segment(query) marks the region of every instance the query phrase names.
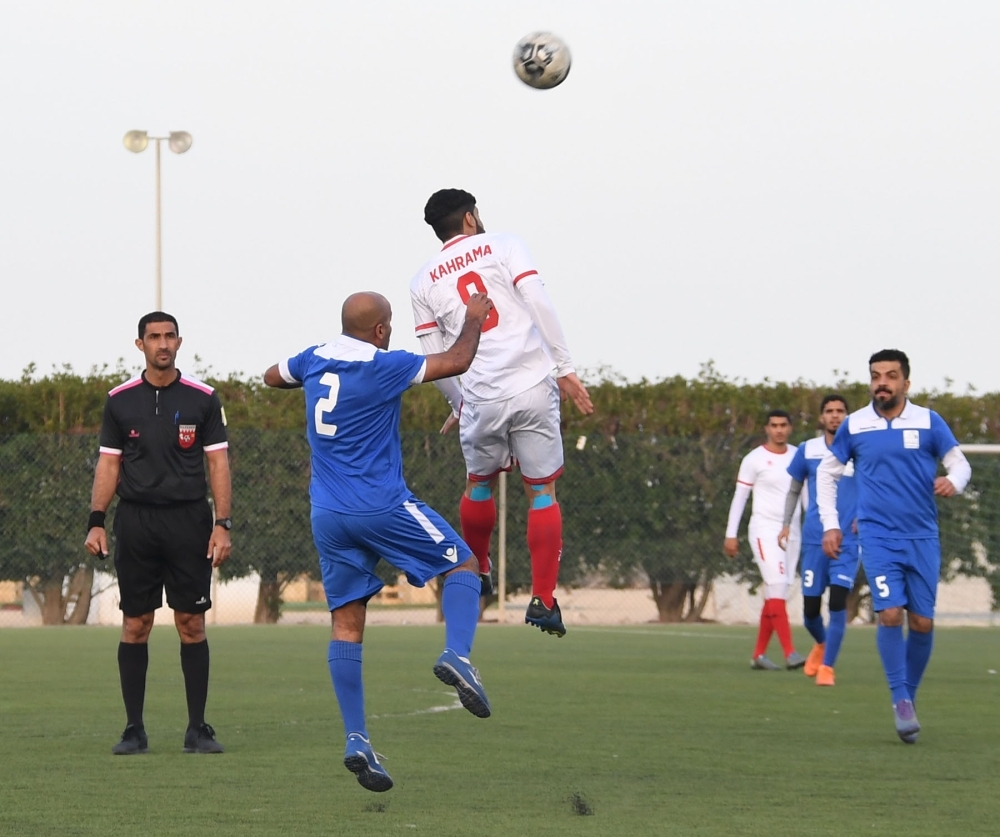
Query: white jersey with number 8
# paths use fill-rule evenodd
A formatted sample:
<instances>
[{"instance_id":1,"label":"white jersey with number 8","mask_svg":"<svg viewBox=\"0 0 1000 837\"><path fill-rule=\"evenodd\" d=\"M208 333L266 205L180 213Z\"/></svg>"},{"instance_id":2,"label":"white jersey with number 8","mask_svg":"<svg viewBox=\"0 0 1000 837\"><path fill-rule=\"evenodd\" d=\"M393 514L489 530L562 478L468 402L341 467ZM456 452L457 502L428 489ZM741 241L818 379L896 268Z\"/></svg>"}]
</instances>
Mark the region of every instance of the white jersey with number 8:
<instances>
[{"instance_id":1,"label":"white jersey with number 8","mask_svg":"<svg viewBox=\"0 0 1000 837\"><path fill-rule=\"evenodd\" d=\"M471 367L461 378L463 396L469 403L487 403L505 400L528 390L553 373L554 365L519 288L525 283L541 281L524 244L518 237L507 234L480 234L453 238L421 268L411 282L411 296L417 337L440 330L447 350L454 342L464 326L467 301L473 293L487 293L495 306L483 327L479 348Z\"/></svg>"}]
</instances>

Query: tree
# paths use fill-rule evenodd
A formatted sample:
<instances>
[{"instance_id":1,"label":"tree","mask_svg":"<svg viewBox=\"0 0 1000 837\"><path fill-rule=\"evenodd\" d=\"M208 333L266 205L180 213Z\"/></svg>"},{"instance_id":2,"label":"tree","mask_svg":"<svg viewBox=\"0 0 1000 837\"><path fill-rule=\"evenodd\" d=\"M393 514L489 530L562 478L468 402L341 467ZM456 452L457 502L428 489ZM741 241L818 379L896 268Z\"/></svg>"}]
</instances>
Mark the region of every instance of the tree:
<instances>
[{"instance_id":1,"label":"tree","mask_svg":"<svg viewBox=\"0 0 1000 837\"><path fill-rule=\"evenodd\" d=\"M243 429L230 430L230 455L233 491L233 514L238 525L234 530L234 546L231 557L220 569L220 577L227 579L243 577L256 572L260 577L254 622L278 622L283 592L288 583L301 575L316 575L317 559L311 531L309 490L310 470L310 451L303 431Z\"/></svg>"},{"instance_id":2,"label":"tree","mask_svg":"<svg viewBox=\"0 0 1000 837\"><path fill-rule=\"evenodd\" d=\"M96 560L83 550L86 516L97 455L97 440L92 436L22 434L7 438L0 447L0 579L23 581L28 592L38 604L44 624L84 624L89 612Z\"/></svg>"}]
</instances>

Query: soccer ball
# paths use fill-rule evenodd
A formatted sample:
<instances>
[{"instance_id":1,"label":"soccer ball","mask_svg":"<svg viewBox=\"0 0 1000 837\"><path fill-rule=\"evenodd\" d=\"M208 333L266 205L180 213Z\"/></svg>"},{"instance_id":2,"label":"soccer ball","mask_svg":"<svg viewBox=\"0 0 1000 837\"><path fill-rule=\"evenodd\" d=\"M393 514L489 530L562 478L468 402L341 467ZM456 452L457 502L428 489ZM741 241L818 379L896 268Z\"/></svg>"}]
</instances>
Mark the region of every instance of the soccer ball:
<instances>
[{"instance_id":1,"label":"soccer ball","mask_svg":"<svg viewBox=\"0 0 1000 837\"><path fill-rule=\"evenodd\" d=\"M550 32L536 32L528 35L520 40L514 50L513 61L514 70L521 81L535 89L549 89L555 87L564 81L568 74L571 66L571 58L568 46L559 38Z\"/></svg>"}]
</instances>

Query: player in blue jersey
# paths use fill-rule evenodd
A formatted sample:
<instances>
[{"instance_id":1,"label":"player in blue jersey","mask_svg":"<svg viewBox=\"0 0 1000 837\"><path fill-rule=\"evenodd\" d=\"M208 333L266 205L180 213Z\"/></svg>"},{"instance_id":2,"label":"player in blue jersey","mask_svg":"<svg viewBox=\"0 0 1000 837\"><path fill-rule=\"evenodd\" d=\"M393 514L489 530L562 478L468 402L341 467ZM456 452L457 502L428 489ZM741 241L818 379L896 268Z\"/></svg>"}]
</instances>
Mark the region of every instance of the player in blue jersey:
<instances>
[{"instance_id":1,"label":"player in blue jersey","mask_svg":"<svg viewBox=\"0 0 1000 837\"><path fill-rule=\"evenodd\" d=\"M914 706L917 691L932 650L934 612L941 560L936 497L950 497L964 490L971 477L971 468L951 430L936 412L908 401L910 368L907 356L899 350L887 349L873 354L869 360L872 403L845 419L817 471L818 506L824 529L823 549L832 559L840 554L843 537L837 505L837 480L844 474L846 464L853 460L858 493L857 520L862 560L878 616L877 645L890 689L897 735L906 743L914 743L920 730ZM947 475L936 477L938 460L943 462ZM903 635L904 609L907 613L908 633Z\"/></svg>"},{"instance_id":2,"label":"player in blue jersey","mask_svg":"<svg viewBox=\"0 0 1000 837\"><path fill-rule=\"evenodd\" d=\"M821 401L819 423L823 433L799 446L787 471L793 479L786 500L784 527L779 536L779 544L783 547L788 538L794 511L799 505L803 484L807 487L807 510L802 529L802 561L801 565L804 623L816 643L805 663L804 674L816 678L816 686L833 686L835 682L834 668L845 633L847 599L853 585L858 563L858 550L856 532L856 489L853 477L853 463L848 463L837 489L837 505L841 530L844 534L839 554L833 562L823 551L823 529L816 498L816 472L848 411L847 402L841 394L828 394ZM829 628L824 627L821 611L821 597L829 586Z\"/></svg>"},{"instance_id":3,"label":"player in blue jersey","mask_svg":"<svg viewBox=\"0 0 1000 837\"><path fill-rule=\"evenodd\" d=\"M412 495L403 478L399 428L402 394L412 385L462 374L470 365L478 347L481 328L493 307L486 294L472 294L467 305L464 329L447 352L422 356L403 351L387 351L391 334L391 307L385 298L372 292L351 295L342 306L342 335L333 342L312 347L268 369L263 379L268 386L305 389L307 434L311 449L311 520L333 626L327 661L347 737L344 764L367 790L387 791L393 784L370 744L365 718L362 673L362 641L368 601L384 586L374 571L380 556L405 573L410 583L418 587L443 574L442 609L445 621L445 649L432 670L439 679L456 689L463 706L478 717L489 717L491 709L478 673L469 660L479 614L481 584L477 559L446 521Z\"/></svg>"}]
</instances>

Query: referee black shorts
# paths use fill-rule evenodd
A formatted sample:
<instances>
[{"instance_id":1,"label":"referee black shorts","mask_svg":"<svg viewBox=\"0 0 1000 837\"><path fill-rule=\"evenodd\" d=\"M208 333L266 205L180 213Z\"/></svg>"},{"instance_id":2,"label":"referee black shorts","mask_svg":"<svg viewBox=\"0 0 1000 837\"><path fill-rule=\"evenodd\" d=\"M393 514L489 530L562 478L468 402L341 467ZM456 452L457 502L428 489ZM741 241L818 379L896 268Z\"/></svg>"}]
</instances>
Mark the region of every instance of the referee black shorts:
<instances>
[{"instance_id":1,"label":"referee black shorts","mask_svg":"<svg viewBox=\"0 0 1000 837\"><path fill-rule=\"evenodd\" d=\"M116 538L115 563L120 593L120 608L126 616L136 617L154 611L162 605L164 587L169 606L177 612L193 614L203 613L210 608L212 561L206 557L213 526L213 516L207 500L202 500L175 506L156 506L119 501L113 527Z\"/></svg>"}]
</instances>

